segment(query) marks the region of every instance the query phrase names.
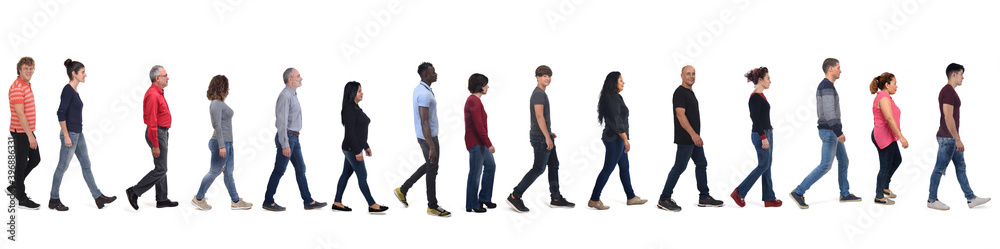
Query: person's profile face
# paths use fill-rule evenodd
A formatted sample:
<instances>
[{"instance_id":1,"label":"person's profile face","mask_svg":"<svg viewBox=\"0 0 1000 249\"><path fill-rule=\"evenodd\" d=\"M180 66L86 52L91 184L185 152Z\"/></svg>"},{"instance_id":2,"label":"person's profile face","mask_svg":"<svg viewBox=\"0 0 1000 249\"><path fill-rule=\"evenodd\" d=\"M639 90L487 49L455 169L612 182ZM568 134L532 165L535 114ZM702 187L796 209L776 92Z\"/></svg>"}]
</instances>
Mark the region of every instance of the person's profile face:
<instances>
[{"instance_id":1,"label":"person's profile face","mask_svg":"<svg viewBox=\"0 0 1000 249\"><path fill-rule=\"evenodd\" d=\"M551 75L543 75L541 76L536 76L536 81L543 86L547 87L548 86L550 85L551 81Z\"/></svg>"},{"instance_id":2,"label":"person's profile face","mask_svg":"<svg viewBox=\"0 0 1000 249\"><path fill-rule=\"evenodd\" d=\"M696 72L693 66L687 66L682 69L682 75L681 73L682 81L685 85L690 87L691 86L695 83L696 77Z\"/></svg>"}]
</instances>

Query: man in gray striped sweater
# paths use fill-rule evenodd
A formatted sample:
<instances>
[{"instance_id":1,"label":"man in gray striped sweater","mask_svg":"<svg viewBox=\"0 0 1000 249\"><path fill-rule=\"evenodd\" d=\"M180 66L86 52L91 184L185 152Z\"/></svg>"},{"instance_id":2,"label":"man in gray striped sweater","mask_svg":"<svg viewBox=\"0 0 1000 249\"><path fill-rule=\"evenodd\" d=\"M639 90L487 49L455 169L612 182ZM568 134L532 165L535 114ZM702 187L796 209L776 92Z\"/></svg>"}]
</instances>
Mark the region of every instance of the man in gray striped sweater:
<instances>
[{"instance_id":1,"label":"man in gray striped sweater","mask_svg":"<svg viewBox=\"0 0 1000 249\"><path fill-rule=\"evenodd\" d=\"M809 207L805 202L803 195L812 185L830 170L834 157L838 160L838 181L840 189L840 202L858 202L862 199L849 193L849 184L847 179L848 165L849 161L844 143L846 138L842 131L841 112L839 102L839 96L833 83L839 78L841 71L839 61L833 58L827 58L823 64L824 78L819 85L816 92L819 135L823 143L821 151L821 163L789 194L800 208L805 209Z\"/></svg>"}]
</instances>

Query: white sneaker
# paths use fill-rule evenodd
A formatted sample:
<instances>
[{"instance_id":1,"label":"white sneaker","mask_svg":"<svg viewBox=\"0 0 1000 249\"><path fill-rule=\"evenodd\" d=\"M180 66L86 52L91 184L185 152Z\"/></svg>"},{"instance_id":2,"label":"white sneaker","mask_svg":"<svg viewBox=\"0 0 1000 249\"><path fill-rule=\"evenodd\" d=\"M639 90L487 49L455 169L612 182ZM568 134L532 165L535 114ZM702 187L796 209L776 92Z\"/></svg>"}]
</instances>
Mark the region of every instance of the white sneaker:
<instances>
[{"instance_id":1,"label":"white sneaker","mask_svg":"<svg viewBox=\"0 0 1000 249\"><path fill-rule=\"evenodd\" d=\"M951 208L948 206L940 201L934 201L932 202L928 202L927 206L930 208L940 210L948 210Z\"/></svg>"},{"instance_id":2,"label":"white sneaker","mask_svg":"<svg viewBox=\"0 0 1000 249\"><path fill-rule=\"evenodd\" d=\"M213 209L211 208L213 207L206 203L207 198L203 198L202 200L199 200L195 197L193 197L191 202L197 209L205 211Z\"/></svg>"},{"instance_id":3,"label":"white sneaker","mask_svg":"<svg viewBox=\"0 0 1000 249\"><path fill-rule=\"evenodd\" d=\"M990 201L992 199L988 197L987 198L975 197L975 198L968 200L968 204L969 208L972 208L986 203Z\"/></svg>"}]
</instances>

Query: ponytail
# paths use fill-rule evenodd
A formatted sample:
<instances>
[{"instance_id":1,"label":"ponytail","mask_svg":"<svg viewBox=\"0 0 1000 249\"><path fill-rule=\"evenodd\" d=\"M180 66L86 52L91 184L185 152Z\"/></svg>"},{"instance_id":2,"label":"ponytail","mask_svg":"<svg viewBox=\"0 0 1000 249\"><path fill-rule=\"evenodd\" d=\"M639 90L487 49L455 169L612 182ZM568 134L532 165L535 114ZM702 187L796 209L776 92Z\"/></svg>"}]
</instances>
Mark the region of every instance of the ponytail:
<instances>
[{"instance_id":1,"label":"ponytail","mask_svg":"<svg viewBox=\"0 0 1000 249\"><path fill-rule=\"evenodd\" d=\"M894 79L894 75L890 73L886 72L878 76L874 77L871 83L870 82L870 87L869 89L872 94L874 94L881 90L885 89L888 84Z\"/></svg>"}]
</instances>

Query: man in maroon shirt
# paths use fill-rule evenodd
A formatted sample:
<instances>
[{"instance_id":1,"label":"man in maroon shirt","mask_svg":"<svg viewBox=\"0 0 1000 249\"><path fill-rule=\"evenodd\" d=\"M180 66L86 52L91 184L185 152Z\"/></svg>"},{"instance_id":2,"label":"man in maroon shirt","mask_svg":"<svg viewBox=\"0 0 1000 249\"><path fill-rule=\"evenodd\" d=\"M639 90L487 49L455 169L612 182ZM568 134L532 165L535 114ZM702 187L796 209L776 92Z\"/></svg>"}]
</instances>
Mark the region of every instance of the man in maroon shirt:
<instances>
[{"instance_id":1,"label":"man in maroon shirt","mask_svg":"<svg viewBox=\"0 0 1000 249\"><path fill-rule=\"evenodd\" d=\"M143 118L146 128L144 135L147 143L150 147L154 162L154 169L149 172L135 185L126 189L126 195L132 207L138 211L137 198L155 185L157 208L170 207L176 207L178 203L167 198L167 143L169 135L168 130L171 124L171 115L166 101L164 97L164 89L168 84L169 77L163 66L157 65L152 67L149 75L152 84L143 97Z\"/></svg>"}]
</instances>

